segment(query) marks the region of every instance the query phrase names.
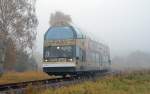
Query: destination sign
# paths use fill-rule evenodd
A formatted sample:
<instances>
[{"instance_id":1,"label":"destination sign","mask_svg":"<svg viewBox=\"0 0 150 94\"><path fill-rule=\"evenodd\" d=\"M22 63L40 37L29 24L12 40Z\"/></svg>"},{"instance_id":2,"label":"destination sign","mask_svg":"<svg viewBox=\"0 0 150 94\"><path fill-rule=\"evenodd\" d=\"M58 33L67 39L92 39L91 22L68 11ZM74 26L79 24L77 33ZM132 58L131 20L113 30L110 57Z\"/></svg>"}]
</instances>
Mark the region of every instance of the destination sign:
<instances>
[{"instance_id":1,"label":"destination sign","mask_svg":"<svg viewBox=\"0 0 150 94\"><path fill-rule=\"evenodd\" d=\"M53 40L47 41L43 44L46 46L60 46L71 45L75 45L75 40L71 39L72 40Z\"/></svg>"}]
</instances>

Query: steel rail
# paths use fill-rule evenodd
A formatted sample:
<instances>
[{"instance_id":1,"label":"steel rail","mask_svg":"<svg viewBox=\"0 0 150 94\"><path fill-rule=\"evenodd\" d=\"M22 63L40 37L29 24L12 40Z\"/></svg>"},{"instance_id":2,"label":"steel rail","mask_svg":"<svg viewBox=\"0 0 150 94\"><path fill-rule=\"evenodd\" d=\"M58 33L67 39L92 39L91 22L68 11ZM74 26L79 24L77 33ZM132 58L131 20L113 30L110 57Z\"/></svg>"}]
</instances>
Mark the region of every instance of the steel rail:
<instances>
[{"instance_id":1,"label":"steel rail","mask_svg":"<svg viewBox=\"0 0 150 94\"><path fill-rule=\"evenodd\" d=\"M95 81L96 77L103 77L103 76L111 74L111 72L106 72L108 73L100 73L96 76L95 77L89 76L91 77L87 76L82 76L75 78L77 77L73 78L75 77L67 78L62 78L62 77L50 79L38 80L32 81L28 81L15 83L5 84L1 84L0 87L0 94L8 94L4 92L9 92L11 89L11 91L14 90L22 90L20 89L24 90L28 87L27 86L31 85L31 86L35 87L39 86L37 87L50 87L54 88L68 85L72 84L81 83L85 81L90 80ZM1 93L2 92L4 93Z\"/></svg>"},{"instance_id":2,"label":"steel rail","mask_svg":"<svg viewBox=\"0 0 150 94\"><path fill-rule=\"evenodd\" d=\"M2 84L0 86L0 92L3 91L10 90L8 89L13 89L24 88L28 86L28 85L32 85L35 86L33 85L45 84L49 84L58 82L64 79L62 78L55 78L51 79L47 79L41 80L27 81L14 83Z\"/></svg>"}]
</instances>

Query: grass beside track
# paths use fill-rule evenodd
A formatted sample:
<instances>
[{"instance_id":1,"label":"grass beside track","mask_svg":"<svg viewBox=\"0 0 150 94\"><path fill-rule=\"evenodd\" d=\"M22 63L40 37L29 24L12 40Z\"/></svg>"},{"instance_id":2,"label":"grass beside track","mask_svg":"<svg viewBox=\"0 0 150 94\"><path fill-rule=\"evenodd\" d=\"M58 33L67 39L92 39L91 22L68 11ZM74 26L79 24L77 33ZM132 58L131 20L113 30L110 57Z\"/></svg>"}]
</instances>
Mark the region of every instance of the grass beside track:
<instances>
[{"instance_id":1,"label":"grass beside track","mask_svg":"<svg viewBox=\"0 0 150 94\"><path fill-rule=\"evenodd\" d=\"M63 87L55 89L51 89L43 90L45 91L39 94L150 94L150 72L132 72L130 73L123 73L119 75L116 75L108 76L96 81L97 82L88 81L80 84L72 85L65 87ZM38 93L34 93L32 94L36 94Z\"/></svg>"},{"instance_id":2,"label":"grass beside track","mask_svg":"<svg viewBox=\"0 0 150 94\"><path fill-rule=\"evenodd\" d=\"M0 84L14 83L19 82L30 81L34 80L38 80L47 79L51 77L49 76L45 73L38 71L29 71L27 72L10 72L3 74L0 78Z\"/></svg>"}]
</instances>

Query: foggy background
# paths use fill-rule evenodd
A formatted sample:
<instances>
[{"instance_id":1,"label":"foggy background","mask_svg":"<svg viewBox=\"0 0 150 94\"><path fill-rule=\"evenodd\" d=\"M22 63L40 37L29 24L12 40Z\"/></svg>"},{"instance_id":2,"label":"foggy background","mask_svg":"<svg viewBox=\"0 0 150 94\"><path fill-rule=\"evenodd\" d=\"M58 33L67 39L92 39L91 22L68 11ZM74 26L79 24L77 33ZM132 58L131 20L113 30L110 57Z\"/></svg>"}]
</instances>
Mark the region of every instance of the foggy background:
<instances>
[{"instance_id":1,"label":"foggy background","mask_svg":"<svg viewBox=\"0 0 150 94\"><path fill-rule=\"evenodd\" d=\"M38 34L37 36L36 47L35 45L36 52L42 54L43 44L43 36L49 27L49 24L50 14L55 12L56 11L61 11L71 16L73 21L73 24L80 28L84 31L91 33L92 33L92 36L102 41L110 47L112 61L114 64L127 65L128 67L128 64L140 67L143 65L150 68L150 41L149 43L150 37L150 0L37 0L36 7L37 16L39 21L39 25L37 29ZM114 65L118 67L120 65Z\"/></svg>"}]
</instances>

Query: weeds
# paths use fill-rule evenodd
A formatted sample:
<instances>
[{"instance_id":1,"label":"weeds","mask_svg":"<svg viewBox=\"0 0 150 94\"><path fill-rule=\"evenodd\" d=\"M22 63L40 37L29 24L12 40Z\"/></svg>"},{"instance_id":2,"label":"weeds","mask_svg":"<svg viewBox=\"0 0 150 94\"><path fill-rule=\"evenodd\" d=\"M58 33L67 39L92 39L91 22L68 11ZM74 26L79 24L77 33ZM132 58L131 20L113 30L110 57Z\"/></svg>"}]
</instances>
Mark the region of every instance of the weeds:
<instances>
[{"instance_id":1,"label":"weeds","mask_svg":"<svg viewBox=\"0 0 150 94\"><path fill-rule=\"evenodd\" d=\"M49 89L45 90L42 94L150 94L150 72L132 72L128 73L123 73L118 76L118 75L104 77L103 79L98 80L95 82L90 81L82 83L83 84L72 85L68 87L63 87L56 89Z\"/></svg>"},{"instance_id":2,"label":"weeds","mask_svg":"<svg viewBox=\"0 0 150 94\"><path fill-rule=\"evenodd\" d=\"M0 78L0 84L13 83L17 82L21 82L35 80L40 80L48 78L49 78L51 77L46 74L42 72L38 71L39 72L35 71L29 71L27 72L21 72L23 73L15 72L11 72L3 74Z\"/></svg>"}]
</instances>

